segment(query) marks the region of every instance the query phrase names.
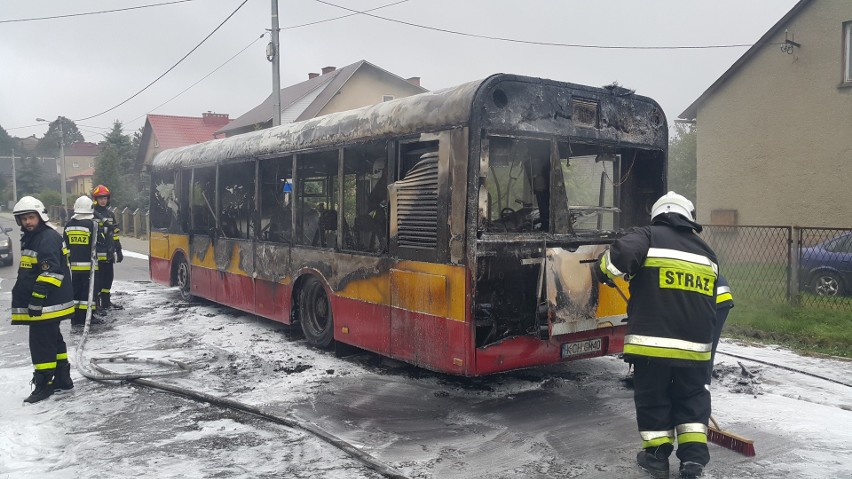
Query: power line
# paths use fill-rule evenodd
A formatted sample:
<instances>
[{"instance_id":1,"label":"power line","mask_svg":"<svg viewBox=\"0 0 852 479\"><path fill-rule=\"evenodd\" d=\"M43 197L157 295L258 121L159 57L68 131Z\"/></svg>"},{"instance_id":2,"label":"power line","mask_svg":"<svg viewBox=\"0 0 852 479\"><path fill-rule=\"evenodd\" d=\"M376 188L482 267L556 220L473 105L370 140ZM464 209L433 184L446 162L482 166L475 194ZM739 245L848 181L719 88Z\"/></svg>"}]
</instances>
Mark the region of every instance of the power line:
<instances>
[{"instance_id":1,"label":"power line","mask_svg":"<svg viewBox=\"0 0 852 479\"><path fill-rule=\"evenodd\" d=\"M140 119L150 113L169 103L183 94L207 78L230 62L249 48L266 35L266 33L263 33L249 44L231 57L226 61L207 74L197 81L192 84L176 95L157 106L151 109L146 113L131 120L127 123L132 123Z\"/></svg>"},{"instance_id":2,"label":"power line","mask_svg":"<svg viewBox=\"0 0 852 479\"><path fill-rule=\"evenodd\" d=\"M87 12L71 14L43 17L16 19L0 20L0 24L5 23L27 22L34 21L48 20L73 17L112 13L154 7L190 2L196 0L175 0L175 1L143 5L118 9Z\"/></svg>"},{"instance_id":3,"label":"power line","mask_svg":"<svg viewBox=\"0 0 852 479\"><path fill-rule=\"evenodd\" d=\"M155 79L147 85L123 101L108 109L97 114L83 118L74 120L75 122L88 120L100 116L117 108L134 98L146 90L158 81L175 68L204 43L229 20L248 2L248 0L244 0L241 4L198 44L193 48L176 63Z\"/></svg>"},{"instance_id":4,"label":"power line","mask_svg":"<svg viewBox=\"0 0 852 479\"><path fill-rule=\"evenodd\" d=\"M316 21L303 24L289 26L280 28L283 30L297 29L298 28L329 22L358 15L363 12L357 11L356 12L336 17ZM408 2L410 0L403 0L392 3L383 5L362 11L365 12L370 12L392 6Z\"/></svg>"},{"instance_id":5,"label":"power line","mask_svg":"<svg viewBox=\"0 0 852 479\"><path fill-rule=\"evenodd\" d=\"M413 27L468 37L524 44L542 46L566 47L575 48L600 49L639 50L667 50L690 49L708 49L729 48L750 47L754 44L695 45L677 46L640 46L618 45L602 45L552 42L525 40L468 33L436 27L428 26L368 13L370 10L360 11L322 0L315 0L316 2L359 14L390 22L402 24Z\"/></svg>"}]
</instances>

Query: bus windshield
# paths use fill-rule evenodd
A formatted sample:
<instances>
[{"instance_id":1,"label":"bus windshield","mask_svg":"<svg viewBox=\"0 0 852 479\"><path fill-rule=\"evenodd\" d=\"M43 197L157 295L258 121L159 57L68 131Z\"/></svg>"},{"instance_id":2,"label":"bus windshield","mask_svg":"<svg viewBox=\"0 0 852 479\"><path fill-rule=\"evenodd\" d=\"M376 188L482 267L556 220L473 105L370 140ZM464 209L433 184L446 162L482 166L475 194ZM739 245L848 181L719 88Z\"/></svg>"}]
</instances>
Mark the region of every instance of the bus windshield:
<instances>
[{"instance_id":1,"label":"bus windshield","mask_svg":"<svg viewBox=\"0 0 852 479\"><path fill-rule=\"evenodd\" d=\"M621 165L621 153L602 145L562 142L558 142L559 160L551 169L551 142L547 140L498 137L491 136L489 140L489 159L485 185L488 196L485 231L493 233L548 232L571 234L614 229L616 224L618 175ZM551 213L555 219L553 228L550 223Z\"/></svg>"}]
</instances>

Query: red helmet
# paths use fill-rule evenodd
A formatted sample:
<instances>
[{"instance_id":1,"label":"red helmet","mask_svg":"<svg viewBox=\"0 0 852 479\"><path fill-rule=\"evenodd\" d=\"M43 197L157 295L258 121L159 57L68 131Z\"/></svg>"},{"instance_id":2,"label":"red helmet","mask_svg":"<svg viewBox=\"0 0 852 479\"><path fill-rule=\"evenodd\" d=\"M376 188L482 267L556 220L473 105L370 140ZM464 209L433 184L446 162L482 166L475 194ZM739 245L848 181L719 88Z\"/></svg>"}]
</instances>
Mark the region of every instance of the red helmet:
<instances>
[{"instance_id":1,"label":"red helmet","mask_svg":"<svg viewBox=\"0 0 852 479\"><path fill-rule=\"evenodd\" d=\"M111 195L110 191L106 186L102 185L97 185L93 190L92 196L96 199L99 197L110 197Z\"/></svg>"}]
</instances>

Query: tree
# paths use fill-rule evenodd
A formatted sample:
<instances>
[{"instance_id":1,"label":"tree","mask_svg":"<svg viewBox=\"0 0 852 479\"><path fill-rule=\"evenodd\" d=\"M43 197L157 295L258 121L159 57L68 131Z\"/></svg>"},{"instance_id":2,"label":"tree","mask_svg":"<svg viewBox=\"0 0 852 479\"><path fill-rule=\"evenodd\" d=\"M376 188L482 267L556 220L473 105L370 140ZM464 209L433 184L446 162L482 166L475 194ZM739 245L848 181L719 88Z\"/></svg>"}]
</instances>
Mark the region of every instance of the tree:
<instances>
[{"instance_id":1,"label":"tree","mask_svg":"<svg viewBox=\"0 0 852 479\"><path fill-rule=\"evenodd\" d=\"M668 180L669 190L673 190L696 201L697 155L696 151L697 141L697 129L693 123L680 123L675 123L675 134L671 137L669 147Z\"/></svg>"},{"instance_id":2,"label":"tree","mask_svg":"<svg viewBox=\"0 0 852 479\"><path fill-rule=\"evenodd\" d=\"M42 190L42 186L43 170L41 160L35 157L28 157L21 162L21 166L16 170L18 195L20 197L27 195L34 195Z\"/></svg>"},{"instance_id":3,"label":"tree","mask_svg":"<svg viewBox=\"0 0 852 479\"><path fill-rule=\"evenodd\" d=\"M59 157L60 132L59 125L61 121L62 129L62 140L64 147L73 143L86 141L73 121L61 116L49 124L48 130L45 134L39 141L36 147L36 152L42 156L48 156Z\"/></svg>"},{"instance_id":4,"label":"tree","mask_svg":"<svg viewBox=\"0 0 852 479\"><path fill-rule=\"evenodd\" d=\"M14 141L7 132L1 125L0 127L0 155L5 156L11 155L11 151L14 146L15 142Z\"/></svg>"}]
</instances>

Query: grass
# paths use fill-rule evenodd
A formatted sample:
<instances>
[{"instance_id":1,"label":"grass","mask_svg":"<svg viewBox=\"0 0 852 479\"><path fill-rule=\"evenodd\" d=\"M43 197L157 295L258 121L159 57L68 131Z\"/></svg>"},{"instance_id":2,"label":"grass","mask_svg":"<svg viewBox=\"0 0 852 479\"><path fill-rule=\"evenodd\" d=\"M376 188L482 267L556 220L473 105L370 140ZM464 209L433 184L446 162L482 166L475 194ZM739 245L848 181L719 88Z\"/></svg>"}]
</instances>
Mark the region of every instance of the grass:
<instances>
[{"instance_id":1,"label":"grass","mask_svg":"<svg viewBox=\"0 0 852 479\"><path fill-rule=\"evenodd\" d=\"M723 336L781 345L788 347L801 353L814 354L822 354L852 359L852 298L818 298L807 294L803 295L800 306L794 306L781 302L753 298L734 294L735 307L731 310L723 332Z\"/></svg>"}]
</instances>

